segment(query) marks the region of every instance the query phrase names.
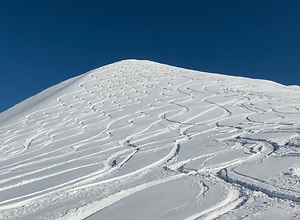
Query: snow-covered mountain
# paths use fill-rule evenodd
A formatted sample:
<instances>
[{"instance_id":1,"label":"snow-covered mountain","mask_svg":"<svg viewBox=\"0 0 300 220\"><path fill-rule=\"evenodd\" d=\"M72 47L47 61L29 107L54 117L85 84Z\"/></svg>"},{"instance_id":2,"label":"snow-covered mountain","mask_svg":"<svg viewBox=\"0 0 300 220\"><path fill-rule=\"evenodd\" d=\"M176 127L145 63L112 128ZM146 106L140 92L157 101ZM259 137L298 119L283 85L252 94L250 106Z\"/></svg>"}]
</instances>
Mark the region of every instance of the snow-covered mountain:
<instances>
[{"instance_id":1,"label":"snow-covered mountain","mask_svg":"<svg viewBox=\"0 0 300 220\"><path fill-rule=\"evenodd\" d=\"M156 219L300 219L300 86L288 87L268 81L221 75L183 69L148 61L126 60L102 67L54 86L0 114L0 219Z\"/></svg>"}]
</instances>

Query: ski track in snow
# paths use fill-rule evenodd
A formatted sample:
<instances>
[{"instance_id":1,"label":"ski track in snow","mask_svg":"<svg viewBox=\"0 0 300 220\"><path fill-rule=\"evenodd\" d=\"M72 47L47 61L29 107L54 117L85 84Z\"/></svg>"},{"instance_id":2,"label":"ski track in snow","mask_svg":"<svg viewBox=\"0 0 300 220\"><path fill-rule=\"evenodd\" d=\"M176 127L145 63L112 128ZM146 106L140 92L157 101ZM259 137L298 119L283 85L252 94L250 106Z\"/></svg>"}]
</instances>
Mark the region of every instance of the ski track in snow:
<instances>
[{"instance_id":1,"label":"ski track in snow","mask_svg":"<svg viewBox=\"0 0 300 220\"><path fill-rule=\"evenodd\" d=\"M84 74L65 86L53 86L48 93L41 93L19 105L21 110L12 109L0 114L0 219L204 219L255 218L255 212L259 212L264 219L273 219L271 211L281 206L283 218L290 219L298 219L300 211L300 91L299 87L286 87L272 82L213 74L183 69L147 61L128 60L119 62L96 69ZM9 121L10 112L15 112ZM36 105L35 100L42 100Z\"/></svg>"}]
</instances>

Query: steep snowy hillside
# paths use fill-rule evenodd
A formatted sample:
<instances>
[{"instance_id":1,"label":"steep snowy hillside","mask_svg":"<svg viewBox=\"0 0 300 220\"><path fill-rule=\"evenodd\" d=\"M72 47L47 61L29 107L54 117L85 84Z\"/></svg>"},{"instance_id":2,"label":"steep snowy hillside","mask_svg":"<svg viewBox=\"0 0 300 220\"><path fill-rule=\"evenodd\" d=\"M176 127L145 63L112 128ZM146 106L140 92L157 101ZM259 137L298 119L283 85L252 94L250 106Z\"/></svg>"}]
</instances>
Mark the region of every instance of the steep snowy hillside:
<instances>
[{"instance_id":1,"label":"steep snowy hillside","mask_svg":"<svg viewBox=\"0 0 300 220\"><path fill-rule=\"evenodd\" d=\"M284 86L268 81L234 77L188 70L147 61L127 60L102 67L52 87L12 108L0 115L0 219L155 219L300 219L300 88Z\"/></svg>"}]
</instances>

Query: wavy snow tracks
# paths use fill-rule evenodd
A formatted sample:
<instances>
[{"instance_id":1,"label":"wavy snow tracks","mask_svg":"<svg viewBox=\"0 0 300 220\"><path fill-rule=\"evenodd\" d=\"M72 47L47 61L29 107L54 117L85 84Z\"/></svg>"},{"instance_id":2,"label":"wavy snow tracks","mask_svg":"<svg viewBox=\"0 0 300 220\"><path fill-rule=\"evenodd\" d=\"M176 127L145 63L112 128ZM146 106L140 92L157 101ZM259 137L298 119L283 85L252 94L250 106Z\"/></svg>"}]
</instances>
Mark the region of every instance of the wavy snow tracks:
<instances>
[{"instance_id":1,"label":"wavy snow tracks","mask_svg":"<svg viewBox=\"0 0 300 220\"><path fill-rule=\"evenodd\" d=\"M280 219L298 219L300 210L300 137L299 133L300 117L300 89L296 87L285 87L271 82L232 77L187 70L147 61L128 60L109 65L89 72L77 78L63 87L58 85L50 88L48 93L38 94L36 98L42 100L38 105L32 105L30 100L21 104L22 110L14 120L1 124L0 131L0 219L188 219L241 219L245 218Z\"/></svg>"}]
</instances>

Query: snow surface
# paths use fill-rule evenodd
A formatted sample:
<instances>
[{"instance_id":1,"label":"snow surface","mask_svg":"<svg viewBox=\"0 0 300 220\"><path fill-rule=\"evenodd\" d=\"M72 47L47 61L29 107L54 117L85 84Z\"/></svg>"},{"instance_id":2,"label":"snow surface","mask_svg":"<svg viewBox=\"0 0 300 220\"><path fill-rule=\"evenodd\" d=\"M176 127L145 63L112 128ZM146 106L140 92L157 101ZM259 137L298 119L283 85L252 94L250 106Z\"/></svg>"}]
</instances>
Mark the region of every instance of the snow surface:
<instances>
[{"instance_id":1,"label":"snow surface","mask_svg":"<svg viewBox=\"0 0 300 220\"><path fill-rule=\"evenodd\" d=\"M268 81L221 75L183 69L148 61L126 60L102 67L54 86L0 114L0 219L9 219L179 219L300 219L300 88L296 86L288 87Z\"/></svg>"}]
</instances>

